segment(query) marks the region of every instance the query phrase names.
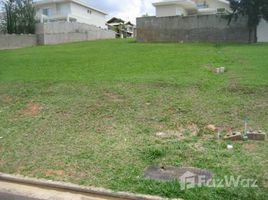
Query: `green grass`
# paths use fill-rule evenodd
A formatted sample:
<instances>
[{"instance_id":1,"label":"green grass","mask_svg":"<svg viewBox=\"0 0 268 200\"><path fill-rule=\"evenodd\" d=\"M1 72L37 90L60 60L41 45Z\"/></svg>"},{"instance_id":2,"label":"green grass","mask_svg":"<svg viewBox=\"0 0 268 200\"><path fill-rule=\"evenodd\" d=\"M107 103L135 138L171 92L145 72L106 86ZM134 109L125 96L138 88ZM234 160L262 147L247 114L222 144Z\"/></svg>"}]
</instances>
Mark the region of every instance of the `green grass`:
<instances>
[{"instance_id":1,"label":"green grass","mask_svg":"<svg viewBox=\"0 0 268 200\"><path fill-rule=\"evenodd\" d=\"M268 132L268 44L249 45L245 44L142 44L129 40L106 40L88 42L0 51L0 171L4 172L71 182L78 184L109 188L114 190L159 195L166 197L180 197L186 199L267 199L268 146L267 142L228 142L211 140L213 134L204 128L209 123L235 130L243 130L243 121L247 116L251 128L255 130L261 129ZM211 170L216 178L221 178L227 175L258 179L259 188L198 188L182 191L178 182L159 182L145 179L142 174L145 167L151 164L200 167ZM155 133L169 131L179 131L185 129L183 138L159 138ZM225 66L228 71L220 76L212 72L214 67ZM193 135L189 130L191 123L199 128L199 135ZM234 144L234 151L227 151L226 144Z\"/></svg>"}]
</instances>

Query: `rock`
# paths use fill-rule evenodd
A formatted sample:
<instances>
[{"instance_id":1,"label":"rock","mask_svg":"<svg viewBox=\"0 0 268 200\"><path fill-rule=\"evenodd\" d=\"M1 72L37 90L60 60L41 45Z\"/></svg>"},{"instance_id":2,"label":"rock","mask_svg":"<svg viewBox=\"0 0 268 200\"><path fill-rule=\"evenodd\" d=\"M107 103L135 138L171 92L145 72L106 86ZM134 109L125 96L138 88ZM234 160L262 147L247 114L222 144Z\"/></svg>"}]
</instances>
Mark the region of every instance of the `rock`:
<instances>
[{"instance_id":1,"label":"rock","mask_svg":"<svg viewBox=\"0 0 268 200\"><path fill-rule=\"evenodd\" d=\"M230 150L234 149L233 148L233 145L227 145L227 149Z\"/></svg>"},{"instance_id":2,"label":"rock","mask_svg":"<svg viewBox=\"0 0 268 200\"><path fill-rule=\"evenodd\" d=\"M231 134L227 134L224 138L226 140L236 141L241 140L243 139L242 134L239 132L235 132Z\"/></svg>"},{"instance_id":3,"label":"rock","mask_svg":"<svg viewBox=\"0 0 268 200\"><path fill-rule=\"evenodd\" d=\"M156 136L160 137L164 137L168 135L167 134L163 132L160 132L156 133Z\"/></svg>"},{"instance_id":4,"label":"rock","mask_svg":"<svg viewBox=\"0 0 268 200\"><path fill-rule=\"evenodd\" d=\"M210 124L211 125L207 125L206 128L207 129L211 131L216 131L217 129L218 128L214 125Z\"/></svg>"}]
</instances>

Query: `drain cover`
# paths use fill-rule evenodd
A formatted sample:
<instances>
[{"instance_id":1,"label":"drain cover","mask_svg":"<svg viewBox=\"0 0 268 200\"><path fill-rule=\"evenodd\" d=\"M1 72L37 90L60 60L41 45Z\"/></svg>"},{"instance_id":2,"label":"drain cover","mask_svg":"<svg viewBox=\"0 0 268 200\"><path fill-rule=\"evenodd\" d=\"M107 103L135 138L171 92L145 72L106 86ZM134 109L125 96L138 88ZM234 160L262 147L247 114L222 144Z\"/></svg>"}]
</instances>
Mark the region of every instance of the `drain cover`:
<instances>
[{"instance_id":1,"label":"drain cover","mask_svg":"<svg viewBox=\"0 0 268 200\"><path fill-rule=\"evenodd\" d=\"M213 175L210 171L203 169L188 167L166 167L154 166L150 166L145 169L144 174L145 177L150 179L166 181L173 180L175 179L180 181L187 182L188 178L195 181L191 181L197 184L201 182L202 180L202 183L206 183L210 181L211 180Z\"/></svg>"}]
</instances>

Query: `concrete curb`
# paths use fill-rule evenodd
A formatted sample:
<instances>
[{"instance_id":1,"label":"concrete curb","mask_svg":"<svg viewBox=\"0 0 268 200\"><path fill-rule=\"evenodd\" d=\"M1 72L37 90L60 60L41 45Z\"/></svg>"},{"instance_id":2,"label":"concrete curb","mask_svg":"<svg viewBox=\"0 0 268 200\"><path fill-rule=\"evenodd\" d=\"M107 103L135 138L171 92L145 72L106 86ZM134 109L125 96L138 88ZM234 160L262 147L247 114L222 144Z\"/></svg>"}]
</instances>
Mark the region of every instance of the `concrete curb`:
<instances>
[{"instance_id":1,"label":"concrete curb","mask_svg":"<svg viewBox=\"0 0 268 200\"><path fill-rule=\"evenodd\" d=\"M124 192L114 192L114 191L101 188L90 187L86 187L73 184L69 183L50 181L52 180L37 179L26 177L19 175L12 175L8 174L0 173L0 180L10 182L28 185L31 185L37 187L44 187L52 189L64 190L83 193L90 195L94 195L99 196L118 199L133 200L163 200L165 199L157 196L143 195Z\"/></svg>"}]
</instances>

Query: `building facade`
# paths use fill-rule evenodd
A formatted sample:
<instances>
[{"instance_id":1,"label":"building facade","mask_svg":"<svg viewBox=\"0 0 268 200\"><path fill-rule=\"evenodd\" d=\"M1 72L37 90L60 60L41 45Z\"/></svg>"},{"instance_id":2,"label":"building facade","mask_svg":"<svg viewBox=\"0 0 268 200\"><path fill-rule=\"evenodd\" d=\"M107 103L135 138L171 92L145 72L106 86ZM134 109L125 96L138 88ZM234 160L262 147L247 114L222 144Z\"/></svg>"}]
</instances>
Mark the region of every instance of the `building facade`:
<instances>
[{"instance_id":1,"label":"building facade","mask_svg":"<svg viewBox=\"0 0 268 200\"><path fill-rule=\"evenodd\" d=\"M199 15L213 14L220 13L225 13L230 11L229 1L225 0L163 0L152 4L156 9L156 17L178 16Z\"/></svg>"},{"instance_id":2,"label":"building facade","mask_svg":"<svg viewBox=\"0 0 268 200\"><path fill-rule=\"evenodd\" d=\"M34 5L37 11L37 20L42 23L51 22L65 21L66 22L76 22L88 24L98 26L96 27L106 28L105 19L105 18L107 14L105 12L93 7L92 7L83 1L79 0L39 0L34 3Z\"/></svg>"},{"instance_id":3,"label":"building facade","mask_svg":"<svg viewBox=\"0 0 268 200\"><path fill-rule=\"evenodd\" d=\"M134 31L135 25L133 24L129 21L125 21L119 18L114 17L108 21L107 21L106 25L107 24L109 30L112 30L116 32L116 37L119 38L127 38L134 37Z\"/></svg>"}]
</instances>

